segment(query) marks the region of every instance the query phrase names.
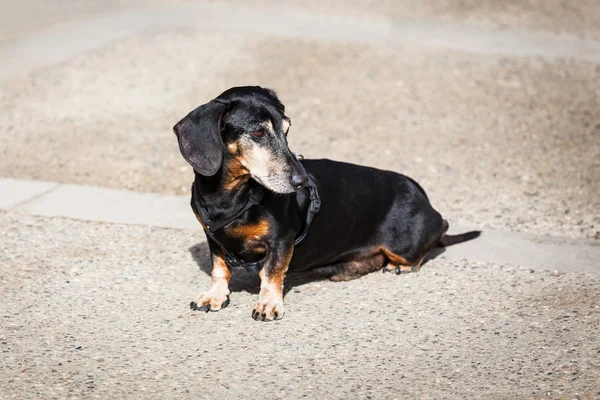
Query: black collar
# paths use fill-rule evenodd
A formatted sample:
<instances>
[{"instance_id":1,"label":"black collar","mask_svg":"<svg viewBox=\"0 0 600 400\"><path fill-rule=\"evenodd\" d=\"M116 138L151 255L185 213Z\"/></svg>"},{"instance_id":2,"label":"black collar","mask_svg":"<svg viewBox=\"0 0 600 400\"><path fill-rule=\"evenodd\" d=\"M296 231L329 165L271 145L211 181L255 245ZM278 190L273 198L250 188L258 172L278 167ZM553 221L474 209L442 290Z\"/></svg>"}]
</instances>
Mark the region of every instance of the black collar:
<instances>
[{"instance_id":1,"label":"black collar","mask_svg":"<svg viewBox=\"0 0 600 400\"><path fill-rule=\"evenodd\" d=\"M300 236L295 239L295 245L298 245L306 236L313 219L314 215L320 211L321 201L318 192L317 187L313 180L310 177L308 183L305 189L309 191L310 204L308 209L303 231Z\"/></svg>"},{"instance_id":2,"label":"black collar","mask_svg":"<svg viewBox=\"0 0 600 400\"><path fill-rule=\"evenodd\" d=\"M264 188L258 184L252 189L247 203L230 217L217 221L211 221L205 207L201 204L196 181L193 185L194 199L194 204L202 223L206 227L205 232L222 250L225 256L225 260L230 267L243 267L249 271L257 273L264 266L265 259L254 262L249 262L242 260L229 250L215 237L214 232L222 228L235 220L252 207L260 203L264 196ZM304 189L309 191L310 203L305 222L303 231L295 240L295 245L298 245L306 236L315 214L319 212L321 203L316 185L313 180L309 178L308 184Z\"/></svg>"}]
</instances>

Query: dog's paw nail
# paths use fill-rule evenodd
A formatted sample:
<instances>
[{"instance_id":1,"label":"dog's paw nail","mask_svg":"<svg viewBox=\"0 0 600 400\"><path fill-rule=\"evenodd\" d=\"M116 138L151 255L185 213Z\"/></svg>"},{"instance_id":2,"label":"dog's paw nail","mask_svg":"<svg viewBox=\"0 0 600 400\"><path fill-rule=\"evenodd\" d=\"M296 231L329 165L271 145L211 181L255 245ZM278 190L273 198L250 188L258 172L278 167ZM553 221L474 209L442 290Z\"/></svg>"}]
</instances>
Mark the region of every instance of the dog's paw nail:
<instances>
[{"instance_id":1,"label":"dog's paw nail","mask_svg":"<svg viewBox=\"0 0 600 400\"><path fill-rule=\"evenodd\" d=\"M266 317L266 315L264 312L261 316L260 320L263 321L265 321Z\"/></svg>"},{"instance_id":2,"label":"dog's paw nail","mask_svg":"<svg viewBox=\"0 0 600 400\"><path fill-rule=\"evenodd\" d=\"M396 268L395 270L395 274L398 275L400 275L402 272L401 268Z\"/></svg>"},{"instance_id":3,"label":"dog's paw nail","mask_svg":"<svg viewBox=\"0 0 600 400\"><path fill-rule=\"evenodd\" d=\"M196 306L196 310L208 312L210 311L210 304L202 306Z\"/></svg>"},{"instance_id":4,"label":"dog's paw nail","mask_svg":"<svg viewBox=\"0 0 600 400\"><path fill-rule=\"evenodd\" d=\"M197 305L195 301L194 303L193 300L190 304L190 308L193 310L196 310L197 309Z\"/></svg>"},{"instance_id":5,"label":"dog's paw nail","mask_svg":"<svg viewBox=\"0 0 600 400\"><path fill-rule=\"evenodd\" d=\"M277 320L279 315L277 311L275 311L274 314L274 320Z\"/></svg>"},{"instance_id":6,"label":"dog's paw nail","mask_svg":"<svg viewBox=\"0 0 600 400\"><path fill-rule=\"evenodd\" d=\"M226 299L221 305L221 307L222 309L227 307L230 303L230 298L228 295Z\"/></svg>"},{"instance_id":7,"label":"dog's paw nail","mask_svg":"<svg viewBox=\"0 0 600 400\"><path fill-rule=\"evenodd\" d=\"M257 311L253 311L252 313L252 317L254 320L258 320L259 313Z\"/></svg>"},{"instance_id":8,"label":"dog's paw nail","mask_svg":"<svg viewBox=\"0 0 600 400\"><path fill-rule=\"evenodd\" d=\"M382 270L383 273L389 272L388 271L387 267L383 267Z\"/></svg>"}]
</instances>

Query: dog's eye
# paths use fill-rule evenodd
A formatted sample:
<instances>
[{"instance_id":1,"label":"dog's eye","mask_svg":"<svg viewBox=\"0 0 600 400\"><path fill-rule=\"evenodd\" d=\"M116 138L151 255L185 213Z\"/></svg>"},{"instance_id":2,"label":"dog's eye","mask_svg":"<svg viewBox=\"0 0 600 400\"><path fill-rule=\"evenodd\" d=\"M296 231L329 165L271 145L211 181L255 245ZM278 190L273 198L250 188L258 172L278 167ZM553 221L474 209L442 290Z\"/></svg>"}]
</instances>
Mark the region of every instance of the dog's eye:
<instances>
[{"instance_id":1,"label":"dog's eye","mask_svg":"<svg viewBox=\"0 0 600 400\"><path fill-rule=\"evenodd\" d=\"M264 133L263 131L256 131L252 132L252 135L256 137L261 137L265 134Z\"/></svg>"}]
</instances>

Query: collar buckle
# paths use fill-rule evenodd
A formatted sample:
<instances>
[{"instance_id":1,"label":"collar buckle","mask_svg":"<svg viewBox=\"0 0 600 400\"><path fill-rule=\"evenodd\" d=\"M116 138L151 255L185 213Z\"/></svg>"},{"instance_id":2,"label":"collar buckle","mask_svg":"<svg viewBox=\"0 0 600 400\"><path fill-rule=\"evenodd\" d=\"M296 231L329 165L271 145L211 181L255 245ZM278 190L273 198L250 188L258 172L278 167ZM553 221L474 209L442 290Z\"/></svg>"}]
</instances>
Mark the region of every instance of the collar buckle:
<instances>
[{"instance_id":1,"label":"collar buckle","mask_svg":"<svg viewBox=\"0 0 600 400\"><path fill-rule=\"evenodd\" d=\"M319 197L314 198L313 199L311 195L311 201L309 209L309 212L313 213L317 213L320 211L321 201Z\"/></svg>"}]
</instances>

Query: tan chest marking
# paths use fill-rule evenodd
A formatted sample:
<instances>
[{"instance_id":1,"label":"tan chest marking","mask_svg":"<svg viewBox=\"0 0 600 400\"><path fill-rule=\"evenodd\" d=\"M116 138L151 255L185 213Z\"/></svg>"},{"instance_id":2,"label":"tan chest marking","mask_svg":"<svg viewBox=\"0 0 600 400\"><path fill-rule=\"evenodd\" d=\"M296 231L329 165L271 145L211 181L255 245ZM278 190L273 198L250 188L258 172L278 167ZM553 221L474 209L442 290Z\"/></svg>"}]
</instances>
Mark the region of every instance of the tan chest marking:
<instances>
[{"instance_id":1,"label":"tan chest marking","mask_svg":"<svg viewBox=\"0 0 600 400\"><path fill-rule=\"evenodd\" d=\"M227 234L234 238L248 240L259 240L265 237L269 231L269 226L268 221L264 220L257 223L242 225L230 228L227 228Z\"/></svg>"}]
</instances>

